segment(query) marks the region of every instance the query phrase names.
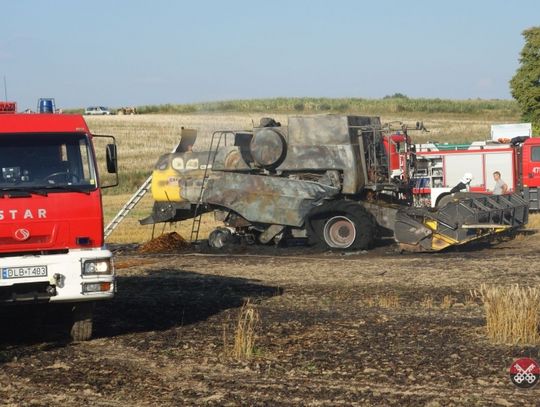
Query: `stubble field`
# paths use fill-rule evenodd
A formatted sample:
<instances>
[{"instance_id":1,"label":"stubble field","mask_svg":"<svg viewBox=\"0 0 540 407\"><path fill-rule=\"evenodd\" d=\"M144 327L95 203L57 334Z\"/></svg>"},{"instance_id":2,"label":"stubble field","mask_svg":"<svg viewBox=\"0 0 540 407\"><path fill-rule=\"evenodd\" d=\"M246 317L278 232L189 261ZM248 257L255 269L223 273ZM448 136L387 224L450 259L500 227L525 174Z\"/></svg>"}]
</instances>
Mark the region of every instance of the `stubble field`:
<instances>
[{"instance_id":1,"label":"stubble field","mask_svg":"<svg viewBox=\"0 0 540 407\"><path fill-rule=\"evenodd\" d=\"M382 242L374 251L342 254L301 247L275 248L238 247L223 253L202 248L188 248L165 254L140 254L136 245L151 238L151 228L138 227L135 220L146 215L152 201L148 198L111 237L111 248L115 250L119 292L113 301L98 304L94 340L73 345L53 331L54 315L36 333L21 316L7 315L2 322L11 329L0 340L0 401L6 405L84 405L117 406L249 405L272 406L304 405L321 406L354 405L445 406L536 405L537 390L517 390L508 378L508 366L519 356L540 357L538 345L504 345L491 343L486 336L483 304L472 292L483 284L538 286L539 235L525 235L499 245L441 254L398 254L394 245ZM250 128L250 115L92 117L88 122L94 132L118 135L122 170L148 176L157 157L174 146L181 126L198 128L205 141L214 129ZM253 357L244 360L233 357L230 351L240 307L249 298L260 315ZM489 134L489 123L464 117L458 125L454 119L433 118L431 139L451 133L458 142L465 129L475 129L467 139L480 139ZM104 197L106 214L109 219L129 196L128 192ZM178 231L184 235L190 225L177 225Z\"/></svg>"}]
</instances>

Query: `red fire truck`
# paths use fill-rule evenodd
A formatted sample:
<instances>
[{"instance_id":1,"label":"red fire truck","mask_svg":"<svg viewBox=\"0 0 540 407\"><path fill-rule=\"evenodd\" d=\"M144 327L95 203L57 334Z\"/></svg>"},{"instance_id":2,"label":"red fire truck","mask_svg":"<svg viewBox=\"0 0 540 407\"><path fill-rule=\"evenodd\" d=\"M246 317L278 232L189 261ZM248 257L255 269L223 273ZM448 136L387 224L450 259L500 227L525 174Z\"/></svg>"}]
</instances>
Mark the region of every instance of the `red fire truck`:
<instances>
[{"instance_id":1,"label":"red fire truck","mask_svg":"<svg viewBox=\"0 0 540 407\"><path fill-rule=\"evenodd\" d=\"M418 162L418 169L413 179L415 183L413 191L416 202L420 204L428 199L432 207L439 194L446 192L459 183L465 172L472 174L472 180L469 187L471 192L492 192L495 185L493 173L497 171L508 186L508 192L520 192L529 203L530 210L539 210L540 166L540 138L518 138L512 143L476 142L469 145L446 145L440 144L416 146L416 155Z\"/></svg>"},{"instance_id":2,"label":"red fire truck","mask_svg":"<svg viewBox=\"0 0 540 407\"><path fill-rule=\"evenodd\" d=\"M87 340L91 337L94 301L113 298L115 290L115 279L111 252L104 247L101 188L118 184L115 137L92 135L81 115L32 114L1 114L0 119L0 225L0 304L65 303L71 314L69 329L74 340ZM107 171L113 174L110 185L100 185L93 141L95 137L107 137L106 156Z\"/></svg>"},{"instance_id":3,"label":"red fire truck","mask_svg":"<svg viewBox=\"0 0 540 407\"><path fill-rule=\"evenodd\" d=\"M472 174L472 180L469 186L471 192L488 193L493 190L495 184L493 173L497 170L508 186L508 192L520 192L529 203L531 210L540 210L539 194L540 184L540 138L530 137L517 137L503 143L495 141L481 141L468 144L429 143L412 145L408 134L395 133L386 138L385 144L389 157L390 168L395 176L408 176L413 186L413 201L416 206L434 206L439 195L448 191L459 183L466 172ZM412 154L417 161L413 174L406 167L407 163L406 156Z\"/></svg>"}]
</instances>

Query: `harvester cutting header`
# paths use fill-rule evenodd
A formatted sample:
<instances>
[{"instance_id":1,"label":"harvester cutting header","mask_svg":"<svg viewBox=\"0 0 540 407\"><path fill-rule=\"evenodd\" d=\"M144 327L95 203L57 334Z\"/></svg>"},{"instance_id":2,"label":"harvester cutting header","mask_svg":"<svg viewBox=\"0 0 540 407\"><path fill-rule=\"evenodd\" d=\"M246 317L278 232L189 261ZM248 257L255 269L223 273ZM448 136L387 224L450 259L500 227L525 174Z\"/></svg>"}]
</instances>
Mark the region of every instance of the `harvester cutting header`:
<instances>
[{"instance_id":1,"label":"harvester cutting header","mask_svg":"<svg viewBox=\"0 0 540 407\"><path fill-rule=\"evenodd\" d=\"M397 134L388 126L382 126L379 117L325 115L289 117L287 127L267 118L250 131L219 131L213 134L208 151L192 151L197 136L194 131L184 131L181 142L175 152L160 157L153 173L152 191L155 202L152 214L140 223L145 224L193 219L192 240L197 240L202 213L212 211L228 227L216 229L209 237L209 244L219 248L235 237L265 244L292 236L308 238L311 243L323 244L332 249L363 249L371 247L378 237L393 237L405 250L434 251L508 233L526 224L528 216L528 203L519 194L497 195L474 193L456 193L445 196L435 208L413 206L413 179L417 164L416 154L406 129Z\"/></svg>"}]
</instances>

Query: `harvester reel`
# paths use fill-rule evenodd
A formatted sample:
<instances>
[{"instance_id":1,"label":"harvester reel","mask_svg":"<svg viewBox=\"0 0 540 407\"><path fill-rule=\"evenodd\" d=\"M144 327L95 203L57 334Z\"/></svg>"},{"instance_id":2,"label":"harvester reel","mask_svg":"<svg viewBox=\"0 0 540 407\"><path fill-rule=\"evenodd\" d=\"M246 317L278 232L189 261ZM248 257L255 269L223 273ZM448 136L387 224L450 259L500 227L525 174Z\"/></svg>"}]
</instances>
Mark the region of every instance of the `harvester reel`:
<instances>
[{"instance_id":1,"label":"harvester reel","mask_svg":"<svg viewBox=\"0 0 540 407\"><path fill-rule=\"evenodd\" d=\"M447 203L451 202L455 199L452 193L448 192L438 195L435 206L438 207L444 207Z\"/></svg>"}]
</instances>

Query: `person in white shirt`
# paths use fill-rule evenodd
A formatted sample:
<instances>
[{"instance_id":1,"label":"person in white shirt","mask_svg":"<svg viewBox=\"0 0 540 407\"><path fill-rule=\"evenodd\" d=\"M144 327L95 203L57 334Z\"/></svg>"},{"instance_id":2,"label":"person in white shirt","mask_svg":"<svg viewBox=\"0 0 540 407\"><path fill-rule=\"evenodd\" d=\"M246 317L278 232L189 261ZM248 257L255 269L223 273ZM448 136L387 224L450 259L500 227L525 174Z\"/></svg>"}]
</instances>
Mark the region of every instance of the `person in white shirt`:
<instances>
[{"instance_id":1,"label":"person in white shirt","mask_svg":"<svg viewBox=\"0 0 540 407\"><path fill-rule=\"evenodd\" d=\"M508 191L508 185L501 179L501 175L499 171L494 171L493 176L495 181L495 185L493 191L493 195L499 195L506 194Z\"/></svg>"}]
</instances>

